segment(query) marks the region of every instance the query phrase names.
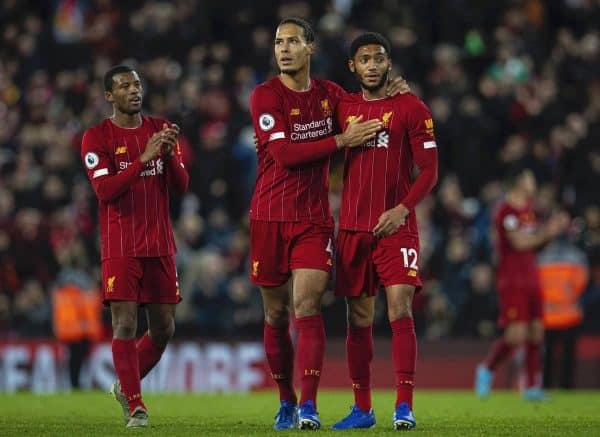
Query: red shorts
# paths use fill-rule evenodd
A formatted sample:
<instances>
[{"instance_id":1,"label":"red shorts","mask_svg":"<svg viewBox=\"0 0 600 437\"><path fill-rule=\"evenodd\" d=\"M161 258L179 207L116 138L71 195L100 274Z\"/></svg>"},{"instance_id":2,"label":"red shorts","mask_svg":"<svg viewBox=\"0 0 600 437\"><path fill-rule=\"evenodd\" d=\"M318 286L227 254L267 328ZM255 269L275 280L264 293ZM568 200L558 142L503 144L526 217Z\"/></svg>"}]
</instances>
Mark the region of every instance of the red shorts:
<instances>
[{"instance_id":1,"label":"red shorts","mask_svg":"<svg viewBox=\"0 0 600 437\"><path fill-rule=\"evenodd\" d=\"M181 301L177 274L174 256L138 258L131 257L106 259L102 261L103 300L105 304L111 301L135 301L141 304L154 303L175 304Z\"/></svg>"},{"instance_id":2,"label":"red shorts","mask_svg":"<svg viewBox=\"0 0 600 437\"><path fill-rule=\"evenodd\" d=\"M369 232L339 230L338 234L336 256L336 281L335 292L336 296L360 296L363 292L370 296L375 296L380 285L387 286L402 284L413 285L418 290L422 287L418 267L419 240L417 235L395 234L389 237L379 239Z\"/></svg>"},{"instance_id":3,"label":"red shorts","mask_svg":"<svg viewBox=\"0 0 600 437\"><path fill-rule=\"evenodd\" d=\"M498 283L499 309L498 326L504 327L513 322L530 322L537 319L543 319L543 305L541 288L534 284L527 286L524 284L512 284L508 282Z\"/></svg>"},{"instance_id":4,"label":"red shorts","mask_svg":"<svg viewBox=\"0 0 600 437\"><path fill-rule=\"evenodd\" d=\"M272 222L251 220L250 227L250 237L251 281L256 285L270 287L281 285L289 279L292 270L302 268L322 270L330 273L332 268L333 246L333 227L301 222Z\"/></svg>"}]
</instances>

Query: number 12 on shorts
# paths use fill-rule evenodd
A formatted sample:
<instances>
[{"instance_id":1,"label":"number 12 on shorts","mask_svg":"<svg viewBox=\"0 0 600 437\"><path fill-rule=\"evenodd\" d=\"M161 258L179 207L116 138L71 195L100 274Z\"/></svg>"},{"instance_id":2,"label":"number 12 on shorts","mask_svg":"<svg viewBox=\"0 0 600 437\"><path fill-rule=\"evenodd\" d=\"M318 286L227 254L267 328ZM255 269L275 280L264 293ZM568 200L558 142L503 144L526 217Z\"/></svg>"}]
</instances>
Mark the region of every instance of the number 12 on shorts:
<instances>
[{"instance_id":1,"label":"number 12 on shorts","mask_svg":"<svg viewBox=\"0 0 600 437\"><path fill-rule=\"evenodd\" d=\"M418 256L418 255L417 251L413 248L404 248L404 247L400 249L400 250L403 256L404 263L404 267L407 268L418 270L417 262Z\"/></svg>"}]
</instances>

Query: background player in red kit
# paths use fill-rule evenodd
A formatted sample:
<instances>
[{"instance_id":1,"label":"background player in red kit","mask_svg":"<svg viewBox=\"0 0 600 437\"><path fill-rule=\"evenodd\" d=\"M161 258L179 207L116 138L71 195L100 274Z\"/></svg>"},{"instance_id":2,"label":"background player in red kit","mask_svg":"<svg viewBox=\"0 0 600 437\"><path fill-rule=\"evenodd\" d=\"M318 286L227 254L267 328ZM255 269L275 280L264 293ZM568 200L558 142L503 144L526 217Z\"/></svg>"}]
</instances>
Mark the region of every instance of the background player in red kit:
<instances>
[{"instance_id":1,"label":"background player in red kit","mask_svg":"<svg viewBox=\"0 0 600 437\"><path fill-rule=\"evenodd\" d=\"M544 395L537 380L541 365L541 355L540 348L544 337L542 298L535 252L567 228L569 221L568 216L563 213L554 214L544 226L538 226L532 202L536 192L536 179L529 169L517 169L511 173L508 180L509 189L504 200L498 206L495 212L493 224L498 258L497 277L497 286L500 312L498 322L499 326L504 329L503 337L497 340L492 346L485 361L476 368L475 392L481 397L489 396L493 381L493 373L499 364L511 355L517 347L525 346L526 385L522 396L529 400L542 400Z\"/></svg>"},{"instance_id":2,"label":"background player in red kit","mask_svg":"<svg viewBox=\"0 0 600 437\"><path fill-rule=\"evenodd\" d=\"M422 101L410 93L387 97L383 88L391 67L389 42L379 33L365 33L351 43L349 67L361 84L362 92L348 96L341 101L338 110L338 121L342 127L361 115L365 120L378 119L384 124L375 137L361 146L346 151L343 191L336 258L336 295L346 297L348 309L347 359L356 402L350 414L334 425L334 429L368 428L375 425L375 416L371 407L370 364L373 357L372 327L376 292L380 284L385 285L388 307L388 315L392 331L392 352L396 379L397 393L393 422L394 429L413 428L416 423L411 409L416 357L416 339L412 316L412 301L416 288L421 286L418 267L419 239L414 208L429 192L437 181L437 149L430 112ZM416 163L421 173L412 181L413 168Z\"/></svg>"},{"instance_id":3,"label":"background player in red kit","mask_svg":"<svg viewBox=\"0 0 600 437\"><path fill-rule=\"evenodd\" d=\"M118 379L110 390L123 408L127 427L147 427L147 411L141 396L140 381L157 363L174 331L175 305L180 299L174 256L176 249L169 214L169 187L180 192L186 191L189 177L183 165L177 139L179 128L163 120L141 115L142 87L138 74L128 66L115 66L104 75L105 97L113 106L114 114L99 124L87 129L83 136L81 152L82 159L99 202L99 217L104 301L110 305L113 331L112 351L115 370ZM136 343L137 313L139 304L145 305L149 330Z\"/></svg>"},{"instance_id":4,"label":"background player in red kit","mask_svg":"<svg viewBox=\"0 0 600 437\"><path fill-rule=\"evenodd\" d=\"M334 135L337 131L334 115L340 99L346 93L333 82L310 78L310 57L314 49L314 35L308 23L291 17L282 21L277 28L275 39L275 55L281 74L258 86L252 94L250 108L257 138L258 172L250 209L251 257L251 280L261 288L265 314L264 341L266 356L274 379L279 387L281 406L274 425L275 429L301 428L312 429L321 427L316 407L316 394L324 356L325 336L320 306L332 266L333 248L333 224L328 199L329 155L344 146L356 146L373 137L381 126L381 121L373 120L362 123L357 119L342 134ZM300 409L296 410L297 400L293 385L294 352L289 332L290 299L288 288L291 275L293 304L298 332L297 353L301 377Z\"/></svg>"}]
</instances>

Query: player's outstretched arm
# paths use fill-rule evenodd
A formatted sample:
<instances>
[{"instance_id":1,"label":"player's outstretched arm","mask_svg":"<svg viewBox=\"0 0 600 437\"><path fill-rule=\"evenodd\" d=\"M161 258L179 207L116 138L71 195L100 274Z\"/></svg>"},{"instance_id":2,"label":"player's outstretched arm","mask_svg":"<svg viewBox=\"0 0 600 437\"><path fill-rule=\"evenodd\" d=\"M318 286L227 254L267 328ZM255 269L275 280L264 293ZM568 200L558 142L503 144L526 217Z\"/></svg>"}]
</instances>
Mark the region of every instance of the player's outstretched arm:
<instances>
[{"instance_id":1,"label":"player's outstretched arm","mask_svg":"<svg viewBox=\"0 0 600 437\"><path fill-rule=\"evenodd\" d=\"M328 157L330 155L337 150L344 147L356 147L372 139L381 128L381 122L376 119L361 122L359 117L355 121L351 122L343 133L325 139L312 142L298 143L292 143L288 141L278 140L271 142L267 145L267 150L281 166L288 168L292 168Z\"/></svg>"},{"instance_id":2,"label":"player's outstretched arm","mask_svg":"<svg viewBox=\"0 0 600 437\"><path fill-rule=\"evenodd\" d=\"M514 249L518 251L535 250L540 248L552 240L565 230L566 230L570 222L569 216L565 212L560 212L552 215L546 223L533 233L517 230L507 230L507 237Z\"/></svg>"},{"instance_id":3,"label":"player's outstretched arm","mask_svg":"<svg viewBox=\"0 0 600 437\"><path fill-rule=\"evenodd\" d=\"M264 146L267 151L280 166L287 168L291 168L326 158L337 150L337 146L333 136L312 142L302 143L291 143L288 123L283 113L284 103L272 88L263 85L257 87L252 93L250 101L250 109L257 139L257 150Z\"/></svg>"}]
</instances>

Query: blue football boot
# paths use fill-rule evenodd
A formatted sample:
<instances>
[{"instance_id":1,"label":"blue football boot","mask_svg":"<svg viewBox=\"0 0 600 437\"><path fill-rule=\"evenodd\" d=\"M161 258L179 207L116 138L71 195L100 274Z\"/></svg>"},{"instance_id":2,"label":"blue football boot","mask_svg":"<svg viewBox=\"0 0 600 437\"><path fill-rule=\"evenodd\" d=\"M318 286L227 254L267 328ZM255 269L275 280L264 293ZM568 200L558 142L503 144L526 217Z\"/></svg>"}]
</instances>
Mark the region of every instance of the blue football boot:
<instances>
[{"instance_id":1,"label":"blue football boot","mask_svg":"<svg viewBox=\"0 0 600 437\"><path fill-rule=\"evenodd\" d=\"M393 428L396 430L408 430L412 429L416 427L416 421L412 412L407 402L403 402L398 405L395 411L393 417Z\"/></svg>"},{"instance_id":2,"label":"blue football boot","mask_svg":"<svg viewBox=\"0 0 600 437\"><path fill-rule=\"evenodd\" d=\"M491 391L492 386L493 382L493 373L488 368L481 364L476 368L475 383L475 392L478 397L483 398L488 397Z\"/></svg>"},{"instance_id":3,"label":"blue football boot","mask_svg":"<svg viewBox=\"0 0 600 437\"><path fill-rule=\"evenodd\" d=\"M296 429L298 422L297 405L282 399L280 408L275 418L275 422L273 427L275 430Z\"/></svg>"},{"instance_id":4,"label":"blue football boot","mask_svg":"<svg viewBox=\"0 0 600 437\"><path fill-rule=\"evenodd\" d=\"M313 401L309 400L301 404L299 408L298 415L298 428L300 429L307 430L305 429L314 430L321 428L321 423Z\"/></svg>"},{"instance_id":5,"label":"blue football boot","mask_svg":"<svg viewBox=\"0 0 600 437\"><path fill-rule=\"evenodd\" d=\"M524 400L534 402L542 402L547 401L550 399L541 388L535 387L524 390L522 396Z\"/></svg>"},{"instance_id":6,"label":"blue football boot","mask_svg":"<svg viewBox=\"0 0 600 437\"><path fill-rule=\"evenodd\" d=\"M337 430L355 429L359 429L370 428L375 426L376 422L374 414L373 409L371 409L367 412L362 410L355 404L351 409L350 414L332 426L332 429Z\"/></svg>"}]
</instances>

